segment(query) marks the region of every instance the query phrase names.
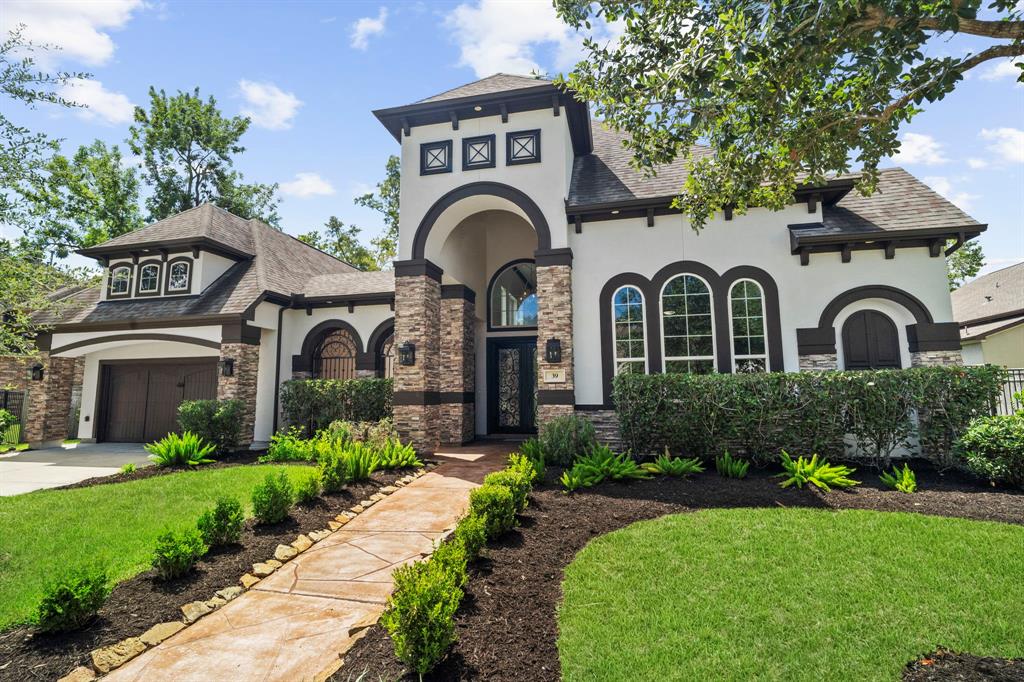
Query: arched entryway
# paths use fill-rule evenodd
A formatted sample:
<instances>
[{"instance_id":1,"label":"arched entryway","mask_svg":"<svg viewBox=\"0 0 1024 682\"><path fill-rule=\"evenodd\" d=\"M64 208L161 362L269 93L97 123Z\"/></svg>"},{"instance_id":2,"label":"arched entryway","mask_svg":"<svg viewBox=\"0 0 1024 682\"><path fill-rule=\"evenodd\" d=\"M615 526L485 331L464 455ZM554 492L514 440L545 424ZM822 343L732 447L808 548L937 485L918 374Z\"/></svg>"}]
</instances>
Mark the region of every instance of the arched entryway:
<instances>
[{"instance_id":1,"label":"arched entryway","mask_svg":"<svg viewBox=\"0 0 1024 682\"><path fill-rule=\"evenodd\" d=\"M842 328L844 368L850 370L881 369L896 369L902 367L899 337L896 325L890 317L876 310L867 309L855 312L847 318Z\"/></svg>"}]
</instances>

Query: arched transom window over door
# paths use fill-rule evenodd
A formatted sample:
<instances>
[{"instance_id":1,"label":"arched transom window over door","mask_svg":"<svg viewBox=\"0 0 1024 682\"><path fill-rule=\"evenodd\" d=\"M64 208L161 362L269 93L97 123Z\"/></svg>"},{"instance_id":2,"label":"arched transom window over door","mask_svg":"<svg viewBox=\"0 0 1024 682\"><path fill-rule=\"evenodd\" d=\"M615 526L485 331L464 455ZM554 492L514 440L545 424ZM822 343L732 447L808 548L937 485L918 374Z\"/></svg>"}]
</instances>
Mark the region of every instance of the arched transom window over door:
<instances>
[{"instance_id":1,"label":"arched transom window over door","mask_svg":"<svg viewBox=\"0 0 1024 682\"><path fill-rule=\"evenodd\" d=\"M532 261L520 261L508 264L495 275L490 284L489 301L489 325L491 329L518 328L533 328L537 327L538 302L537 298L536 267Z\"/></svg>"},{"instance_id":2,"label":"arched transom window over door","mask_svg":"<svg viewBox=\"0 0 1024 682\"><path fill-rule=\"evenodd\" d=\"M734 283L730 289L730 319L733 349L733 372L767 372L767 350L763 290L757 282L747 279L742 279Z\"/></svg>"},{"instance_id":3,"label":"arched transom window over door","mask_svg":"<svg viewBox=\"0 0 1024 682\"><path fill-rule=\"evenodd\" d=\"M394 342L394 335L393 333L381 341L379 348L378 356L376 360L377 374L380 378L394 378L395 355Z\"/></svg>"},{"instance_id":4,"label":"arched transom window over door","mask_svg":"<svg viewBox=\"0 0 1024 682\"><path fill-rule=\"evenodd\" d=\"M894 369L902 367L898 334L896 326L888 316L875 310L863 310L854 313L843 323L842 336L845 369L852 370L877 369Z\"/></svg>"},{"instance_id":5,"label":"arched transom window over door","mask_svg":"<svg viewBox=\"0 0 1024 682\"><path fill-rule=\"evenodd\" d=\"M644 322L645 314L643 294L636 286L623 286L616 291L612 298L613 334L615 374L636 373L642 374L647 372L647 364Z\"/></svg>"},{"instance_id":6,"label":"arched transom window over door","mask_svg":"<svg viewBox=\"0 0 1024 682\"><path fill-rule=\"evenodd\" d=\"M691 274L681 274L667 281L661 291L662 333L664 372L685 372L701 374L713 373L715 365L714 328L712 298L708 284L701 278Z\"/></svg>"},{"instance_id":7,"label":"arched transom window over door","mask_svg":"<svg viewBox=\"0 0 1024 682\"><path fill-rule=\"evenodd\" d=\"M357 348L354 340L349 332L344 329L336 329L327 333L318 345L314 353L312 372L314 378L333 379L351 379L355 378Z\"/></svg>"}]
</instances>

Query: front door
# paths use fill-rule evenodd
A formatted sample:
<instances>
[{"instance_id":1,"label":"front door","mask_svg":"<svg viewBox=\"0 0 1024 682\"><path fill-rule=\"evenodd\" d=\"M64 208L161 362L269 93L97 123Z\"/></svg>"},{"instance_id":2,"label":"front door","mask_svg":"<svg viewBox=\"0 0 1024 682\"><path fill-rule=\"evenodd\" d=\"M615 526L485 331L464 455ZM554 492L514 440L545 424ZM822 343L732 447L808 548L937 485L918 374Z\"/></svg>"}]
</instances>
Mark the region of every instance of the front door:
<instances>
[{"instance_id":1,"label":"front door","mask_svg":"<svg viewBox=\"0 0 1024 682\"><path fill-rule=\"evenodd\" d=\"M490 338L487 344L488 382L488 433L536 433L536 337L517 337L513 338Z\"/></svg>"},{"instance_id":2,"label":"front door","mask_svg":"<svg viewBox=\"0 0 1024 682\"><path fill-rule=\"evenodd\" d=\"M843 326L842 335L845 368L849 370L882 369L901 368L899 341L896 326L890 318L882 313L872 310L863 310L855 313L849 317Z\"/></svg>"}]
</instances>

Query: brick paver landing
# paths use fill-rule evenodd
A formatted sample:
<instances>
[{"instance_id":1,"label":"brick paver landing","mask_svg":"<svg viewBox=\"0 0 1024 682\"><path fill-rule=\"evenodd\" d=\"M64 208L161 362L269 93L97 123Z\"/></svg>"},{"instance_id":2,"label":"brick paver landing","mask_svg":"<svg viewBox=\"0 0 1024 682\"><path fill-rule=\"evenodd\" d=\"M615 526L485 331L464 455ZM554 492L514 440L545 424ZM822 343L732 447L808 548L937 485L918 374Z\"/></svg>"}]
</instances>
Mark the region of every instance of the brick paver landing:
<instances>
[{"instance_id":1,"label":"brick paver landing","mask_svg":"<svg viewBox=\"0 0 1024 682\"><path fill-rule=\"evenodd\" d=\"M378 617L392 588L391 573L396 566L419 559L432 551L434 540L454 525L468 506L469 491L478 485L486 474L501 468L510 449L508 443L487 443L445 450L436 456L443 464L382 500L234 600L109 674L105 680L132 681L176 680L231 681L313 680L337 666L339 652L347 650L352 626Z\"/></svg>"}]
</instances>

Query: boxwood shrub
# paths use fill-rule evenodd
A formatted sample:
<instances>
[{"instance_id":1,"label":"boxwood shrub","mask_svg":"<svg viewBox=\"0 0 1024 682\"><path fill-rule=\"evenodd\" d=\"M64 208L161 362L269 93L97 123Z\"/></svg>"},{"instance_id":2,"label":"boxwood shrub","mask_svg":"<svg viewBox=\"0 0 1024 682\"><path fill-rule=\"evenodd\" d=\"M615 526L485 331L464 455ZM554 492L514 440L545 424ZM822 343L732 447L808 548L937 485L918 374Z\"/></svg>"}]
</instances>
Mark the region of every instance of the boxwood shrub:
<instances>
[{"instance_id":1,"label":"boxwood shrub","mask_svg":"<svg viewBox=\"0 0 1024 682\"><path fill-rule=\"evenodd\" d=\"M244 405L241 400L231 399L229 400L190 400L182 402L178 408L178 422L182 431L196 433L206 442L214 444L218 453L226 453L237 449L240 437Z\"/></svg>"},{"instance_id":2,"label":"boxwood shrub","mask_svg":"<svg viewBox=\"0 0 1024 682\"><path fill-rule=\"evenodd\" d=\"M1003 370L990 366L967 367L959 366L876 371L690 375L680 374L624 375L615 378L613 394L624 444L635 453L677 451L710 459L728 450L760 463L774 461L781 450L818 453L831 459L844 455L844 434L853 434L874 465L884 465L894 450L919 436L923 454L940 466L952 465L953 444L975 417L989 414L1003 379Z\"/></svg>"},{"instance_id":3,"label":"boxwood shrub","mask_svg":"<svg viewBox=\"0 0 1024 682\"><path fill-rule=\"evenodd\" d=\"M975 420L957 443L957 452L963 459L968 469L980 477L996 482L1013 486L1024 487L1024 411L1011 415L987 416Z\"/></svg>"},{"instance_id":4,"label":"boxwood shrub","mask_svg":"<svg viewBox=\"0 0 1024 682\"><path fill-rule=\"evenodd\" d=\"M284 416L289 424L304 428L308 437L336 421L359 422L375 422L392 417L392 405L393 383L391 379L370 379L338 380L325 379L291 380L281 386L280 401Z\"/></svg>"}]
</instances>

